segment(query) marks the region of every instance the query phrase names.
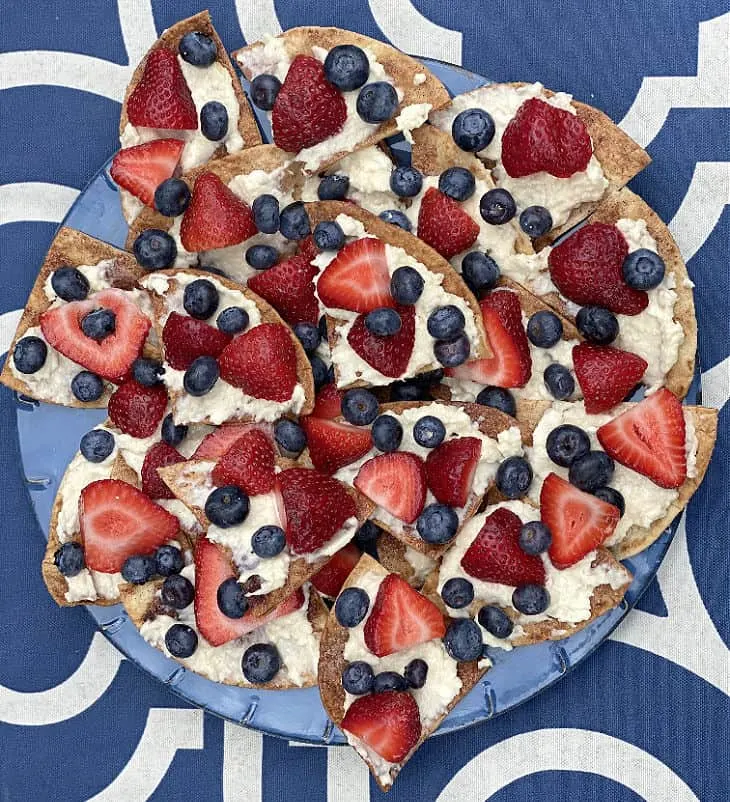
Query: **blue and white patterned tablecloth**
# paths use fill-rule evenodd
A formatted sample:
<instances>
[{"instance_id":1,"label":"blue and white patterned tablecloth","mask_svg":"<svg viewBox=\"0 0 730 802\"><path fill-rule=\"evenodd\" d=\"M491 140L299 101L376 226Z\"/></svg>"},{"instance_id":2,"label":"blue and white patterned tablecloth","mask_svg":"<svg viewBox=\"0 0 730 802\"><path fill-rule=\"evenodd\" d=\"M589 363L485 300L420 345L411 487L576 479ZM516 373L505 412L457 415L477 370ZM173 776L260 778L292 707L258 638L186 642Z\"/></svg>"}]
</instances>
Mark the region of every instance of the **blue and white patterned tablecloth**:
<instances>
[{"instance_id":1,"label":"blue and white patterned tablecloth","mask_svg":"<svg viewBox=\"0 0 730 802\"><path fill-rule=\"evenodd\" d=\"M507 715L424 745L387 797L393 802L510 802L529 799L616 802L640 800L721 802L730 796L730 563L729 466L730 320L730 10L723 0L509 1L377 0L334 3L326 0L210 0L213 19L230 50L267 33L302 24L338 25L384 39L408 52L452 61L497 80L537 80L601 107L648 150L654 162L631 185L668 221L695 281L704 403L721 409L718 447L706 480L687 511L658 577L638 607L596 654L557 685ZM83 609L58 610L46 592L38 570L44 544L21 473L14 402L9 390L0 389L0 479L3 527L0 566L0 801L59 802L136 800L230 802L366 802L383 798L351 750L307 747L250 732L194 710L127 662L96 632ZM87 181L116 148L119 104L131 71L160 30L205 6L193 0L2 0L0 18L0 353L5 351L55 227Z\"/></svg>"}]
</instances>

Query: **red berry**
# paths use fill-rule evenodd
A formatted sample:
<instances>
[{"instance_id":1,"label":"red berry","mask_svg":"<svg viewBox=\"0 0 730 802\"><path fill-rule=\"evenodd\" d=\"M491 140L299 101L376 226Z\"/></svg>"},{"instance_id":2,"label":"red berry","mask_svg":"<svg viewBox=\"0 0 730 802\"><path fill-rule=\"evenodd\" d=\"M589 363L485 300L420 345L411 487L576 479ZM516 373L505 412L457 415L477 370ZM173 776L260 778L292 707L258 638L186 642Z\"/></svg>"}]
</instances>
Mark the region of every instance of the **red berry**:
<instances>
[{"instance_id":1,"label":"red berry","mask_svg":"<svg viewBox=\"0 0 730 802\"><path fill-rule=\"evenodd\" d=\"M158 139L145 143L120 150L114 157L110 171L111 177L117 184L131 193L148 206L154 208L154 192L160 184L174 175L185 145L184 141L177 139Z\"/></svg>"},{"instance_id":2,"label":"red berry","mask_svg":"<svg viewBox=\"0 0 730 802\"><path fill-rule=\"evenodd\" d=\"M459 437L442 443L428 454L425 465L425 471L428 487L439 502L454 507L464 507L472 491L474 478L481 453L481 441L474 437Z\"/></svg>"},{"instance_id":3,"label":"red berry","mask_svg":"<svg viewBox=\"0 0 730 802\"><path fill-rule=\"evenodd\" d=\"M648 365L644 359L632 353L610 347L581 343L573 348L572 355L575 373L584 396L584 404L586 412L593 414L607 411L623 400L642 378Z\"/></svg>"},{"instance_id":4,"label":"red berry","mask_svg":"<svg viewBox=\"0 0 730 802\"><path fill-rule=\"evenodd\" d=\"M410 524L416 520L424 508L426 497L426 484L424 464L420 457L408 452L395 452L376 456L362 465L354 481L355 487L376 504L400 520Z\"/></svg>"},{"instance_id":5,"label":"red berry","mask_svg":"<svg viewBox=\"0 0 730 802\"><path fill-rule=\"evenodd\" d=\"M327 307L365 313L381 307L394 307L395 303L390 293L390 277L384 243L376 238L366 237L351 242L345 245L323 271L317 282L317 292L323 304Z\"/></svg>"},{"instance_id":6,"label":"red berry","mask_svg":"<svg viewBox=\"0 0 730 802\"><path fill-rule=\"evenodd\" d=\"M249 496L271 492L274 486L275 476L274 472L276 456L271 440L260 430L253 430L246 433L234 442L226 452L221 456L213 470L212 479L216 486L234 485L240 487Z\"/></svg>"},{"instance_id":7,"label":"red berry","mask_svg":"<svg viewBox=\"0 0 730 802\"><path fill-rule=\"evenodd\" d=\"M159 425L166 411L168 402L166 388L161 384L151 387L144 386L133 380L129 380L120 385L110 398L108 406L108 413L111 420L120 430L134 437L143 438L151 436Z\"/></svg>"},{"instance_id":8,"label":"red berry","mask_svg":"<svg viewBox=\"0 0 730 802\"><path fill-rule=\"evenodd\" d=\"M127 118L132 125L158 129L177 130L194 130L198 128L198 114L190 91L174 52L165 48L157 48L151 52L147 58L142 76L127 101Z\"/></svg>"},{"instance_id":9,"label":"red berry","mask_svg":"<svg viewBox=\"0 0 730 802\"><path fill-rule=\"evenodd\" d=\"M231 336L210 325L205 322L173 311L168 317L163 328L162 337L165 353L165 360L174 368L180 370L186 370L197 357L204 356L211 356L217 358L231 340Z\"/></svg>"},{"instance_id":10,"label":"red berry","mask_svg":"<svg viewBox=\"0 0 730 802\"><path fill-rule=\"evenodd\" d=\"M312 584L320 593L334 599L339 593L344 583L361 557L361 553L355 544L351 542L334 554L331 558L310 580Z\"/></svg>"},{"instance_id":11,"label":"red berry","mask_svg":"<svg viewBox=\"0 0 730 802\"><path fill-rule=\"evenodd\" d=\"M418 705L412 695L407 692L389 691L358 697L348 709L340 726L358 738L370 748L388 762L397 764L403 761L417 744L422 732Z\"/></svg>"},{"instance_id":12,"label":"red berry","mask_svg":"<svg viewBox=\"0 0 730 802\"><path fill-rule=\"evenodd\" d=\"M164 442L159 442L152 446L145 456L141 471L142 491L152 499L173 499L174 495L158 474L157 469L182 462L185 458L173 447Z\"/></svg>"},{"instance_id":13,"label":"red berry","mask_svg":"<svg viewBox=\"0 0 730 802\"><path fill-rule=\"evenodd\" d=\"M418 237L447 259L470 248L475 242L479 232L479 226L464 210L458 202L431 186L423 196L419 212L417 233Z\"/></svg>"},{"instance_id":14,"label":"red berry","mask_svg":"<svg viewBox=\"0 0 730 802\"><path fill-rule=\"evenodd\" d=\"M347 336L348 343L362 359L384 376L395 378L402 376L408 368L415 340L415 311L413 306L402 306L397 308L401 321L401 329L397 334L382 338L373 334L365 324L366 314L361 314L354 322Z\"/></svg>"},{"instance_id":15,"label":"red berry","mask_svg":"<svg viewBox=\"0 0 730 802\"><path fill-rule=\"evenodd\" d=\"M311 417L303 417L300 422L307 436L307 445L312 463L317 470L327 474L333 474L342 467L356 461L369 452L373 446L370 430L335 421Z\"/></svg>"},{"instance_id":16,"label":"red berry","mask_svg":"<svg viewBox=\"0 0 730 802\"><path fill-rule=\"evenodd\" d=\"M310 259L305 255L297 254L249 278L248 287L272 305L287 323L294 325L300 322L306 322L317 324L319 317L319 305L315 296L314 279L318 271L316 267L310 264Z\"/></svg>"}]
</instances>

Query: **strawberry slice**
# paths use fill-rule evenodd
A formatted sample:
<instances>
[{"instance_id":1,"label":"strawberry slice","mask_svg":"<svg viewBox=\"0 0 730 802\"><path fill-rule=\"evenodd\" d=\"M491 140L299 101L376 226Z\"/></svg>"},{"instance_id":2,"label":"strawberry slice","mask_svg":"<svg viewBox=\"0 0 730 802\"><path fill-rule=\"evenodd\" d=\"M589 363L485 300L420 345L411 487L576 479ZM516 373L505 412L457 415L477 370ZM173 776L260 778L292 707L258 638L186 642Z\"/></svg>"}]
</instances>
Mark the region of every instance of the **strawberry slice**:
<instances>
[{"instance_id":1,"label":"strawberry slice","mask_svg":"<svg viewBox=\"0 0 730 802\"><path fill-rule=\"evenodd\" d=\"M423 196L418 217L417 236L445 258L449 259L471 247L475 242L479 232L479 226L456 201L431 186Z\"/></svg>"},{"instance_id":2,"label":"strawberry slice","mask_svg":"<svg viewBox=\"0 0 730 802\"><path fill-rule=\"evenodd\" d=\"M168 400L165 387L161 384L151 387L144 386L131 379L121 384L109 399L108 410L109 417L114 424L125 433L137 438L143 438L150 437L158 427L166 411Z\"/></svg>"},{"instance_id":3,"label":"strawberry slice","mask_svg":"<svg viewBox=\"0 0 730 802\"><path fill-rule=\"evenodd\" d=\"M361 553L357 546L351 542L334 554L330 560L309 580L319 592L331 598L335 598L339 593L342 587L360 558Z\"/></svg>"},{"instance_id":4,"label":"strawberry slice","mask_svg":"<svg viewBox=\"0 0 730 802\"><path fill-rule=\"evenodd\" d=\"M182 462L186 459L173 447L162 441L152 446L145 456L141 470L142 490L146 495L153 499L172 499L176 497L159 476L157 469Z\"/></svg>"},{"instance_id":5,"label":"strawberry slice","mask_svg":"<svg viewBox=\"0 0 730 802\"><path fill-rule=\"evenodd\" d=\"M286 517L286 539L290 550L294 555L310 554L327 544L335 534L339 532L348 519L357 516L355 503L343 484L330 477L309 469L293 468L281 472L277 478Z\"/></svg>"},{"instance_id":6,"label":"strawberry slice","mask_svg":"<svg viewBox=\"0 0 730 802\"><path fill-rule=\"evenodd\" d=\"M171 311L164 325L162 335L166 361L175 369L186 370L197 357L204 356L211 356L217 358L232 338L227 334L201 320Z\"/></svg>"},{"instance_id":7,"label":"strawberry slice","mask_svg":"<svg viewBox=\"0 0 730 802\"><path fill-rule=\"evenodd\" d=\"M618 508L596 497L581 490L555 474L551 472L544 480L540 496L541 519L549 528L552 535L552 541L549 551L549 556L553 564L561 570L574 564L598 547L614 532L620 517Z\"/></svg>"},{"instance_id":8,"label":"strawberry slice","mask_svg":"<svg viewBox=\"0 0 730 802\"><path fill-rule=\"evenodd\" d=\"M360 315L354 322L347 336L348 343L359 356L384 376L395 378L400 377L407 369L413 349L415 338L415 308L411 306L398 306L397 310L401 318L401 329L397 334L386 337L379 337L371 333L365 324L366 315Z\"/></svg>"},{"instance_id":9,"label":"strawberry slice","mask_svg":"<svg viewBox=\"0 0 730 802\"><path fill-rule=\"evenodd\" d=\"M605 451L616 461L649 478L657 485L664 488L679 488L687 478L686 441L686 425L681 403L668 389L662 388L598 429L597 436Z\"/></svg>"},{"instance_id":10,"label":"strawberry slice","mask_svg":"<svg viewBox=\"0 0 730 802\"><path fill-rule=\"evenodd\" d=\"M434 639L443 637L446 630L443 615L436 605L413 588L399 574L389 573L380 584L373 606L364 626L364 641L369 650L379 658Z\"/></svg>"},{"instance_id":11,"label":"strawberry slice","mask_svg":"<svg viewBox=\"0 0 730 802\"><path fill-rule=\"evenodd\" d=\"M234 485L240 487L249 496L271 492L274 486L275 476L274 472L276 456L272 443L261 430L251 430L238 438L219 459L212 473L213 483L217 486Z\"/></svg>"},{"instance_id":12,"label":"strawberry slice","mask_svg":"<svg viewBox=\"0 0 730 802\"><path fill-rule=\"evenodd\" d=\"M342 467L356 461L370 451L373 445L370 430L344 423L311 417L303 417L300 422L307 436L307 445L312 463L317 470L327 474L333 474Z\"/></svg>"},{"instance_id":13,"label":"strawberry slice","mask_svg":"<svg viewBox=\"0 0 730 802\"><path fill-rule=\"evenodd\" d=\"M551 250L548 261L551 278L561 293L567 298L579 305L595 305L604 307L617 314L637 315L648 306L648 296L646 292L630 288L623 279L622 266L628 252L628 244L622 233L615 226L602 223L593 223L580 229Z\"/></svg>"},{"instance_id":14,"label":"strawberry slice","mask_svg":"<svg viewBox=\"0 0 730 802\"><path fill-rule=\"evenodd\" d=\"M505 388L524 387L531 377L532 361L528 342L522 319L522 313L519 297L511 291L501 290L490 293L480 301L483 321L493 355L489 358L475 360L467 362L455 368L446 369L446 374L452 377Z\"/></svg>"},{"instance_id":15,"label":"strawberry slice","mask_svg":"<svg viewBox=\"0 0 730 802\"><path fill-rule=\"evenodd\" d=\"M330 383L323 386L317 395L311 417L326 419L333 419L341 415L341 403L344 393L338 390L334 384Z\"/></svg>"},{"instance_id":16,"label":"strawberry slice","mask_svg":"<svg viewBox=\"0 0 730 802\"><path fill-rule=\"evenodd\" d=\"M502 136L502 164L510 177L523 177L543 171L560 178L566 178L586 169L593 153L591 139L585 124L577 115L556 107L538 98L532 98L523 102L512 119L506 127Z\"/></svg>"},{"instance_id":17,"label":"strawberry slice","mask_svg":"<svg viewBox=\"0 0 730 802\"><path fill-rule=\"evenodd\" d=\"M160 184L174 175L185 145L184 141L177 139L160 139L120 150L114 157L110 171L111 178L120 186L128 191L149 207L154 208L154 192Z\"/></svg>"},{"instance_id":18,"label":"strawberry slice","mask_svg":"<svg viewBox=\"0 0 730 802\"><path fill-rule=\"evenodd\" d=\"M155 503L144 493L128 483L113 479L105 479L92 482L81 491L79 502L79 517L86 564L91 569L105 573L118 573L126 560L129 556L151 554L160 546L175 537L180 529L177 518Z\"/></svg>"},{"instance_id":19,"label":"strawberry slice","mask_svg":"<svg viewBox=\"0 0 730 802\"><path fill-rule=\"evenodd\" d=\"M197 459L216 460L228 451L231 446L246 433L255 430L263 432L268 439L273 442L273 426L269 423L246 423L230 422L223 424L205 436L190 459Z\"/></svg>"},{"instance_id":20,"label":"strawberry slice","mask_svg":"<svg viewBox=\"0 0 730 802\"><path fill-rule=\"evenodd\" d=\"M284 151L296 152L313 146L338 133L344 126L347 116L347 107L344 98L337 88L326 79L322 62L311 56L297 55L292 62L274 104L272 112L272 128L274 143Z\"/></svg>"},{"instance_id":21,"label":"strawberry slice","mask_svg":"<svg viewBox=\"0 0 730 802\"><path fill-rule=\"evenodd\" d=\"M280 402L289 401L297 383L297 360L296 353L289 331L283 324L262 323L233 339L220 354L219 361L221 378L230 384L241 389L248 395L258 398Z\"/></svg>"},{"instance_id":22,"label":"strawberry slice","mask_svg":"<svg viewBox=\"0 0 730 802\"><path fill-rule=\"evenodd\" d=\"M177 130L194 130L198 128L198 114L190 91L174 52L166 48L157 48L151 52L147 58L142 76L127 101L127 118L132 125L158 129Z\"/></svg>"},{"instance_id":23,"label":"strawberry slice","mask_svg":"<svg viewBox=\"0 0 730 802\"><path fill-rule=\"evenodd\" d=\"M425 465L425 473L428 487L439 502L454 507L464 507L472 491L474 478L481 454L481 440L473 437L460 437L442 443L428 454Z\"/></svg>"},{"instance_id":24,"label":"strawberry slice","mask_svg":"<svg viewBox=\"0 0 730 802\"><path fill-rule=\"evenodd\" d=\"M592 414L606 411L622 401L627 395L641 380L648 365L644 359L632 353L607 346L600 346L582 343L573 348L572 355L575 373L583 393L585 410Z\"/></svg>"},{"instance_id":25,"label":"strawberry slice","mask_svg":"<svg viewBox=\"0 0 730 802\"><path fill-rule=\"evenodd\" d=\"M140 354L151 325L150 320L121 289L105 289L90 296L85 300L66 303L50 308L40 316L40 326L44 337L51 346L68 358L105 379L112 380L126 374L134 361ZM82 331L81 322L89 313L102 308L112 311L115 317L115 331L100 341L87 337Z\"/></svg>"},{"instance_id":26,"label":"strawberry slice","mask_svg":"<svg viewBox=\"0 0 730 802\"><path fill-rule=\"evenodd\" d=\"M416 455L408 452L394 452L376 456L363 464L354 480L354 486L375 503L397 518L409 524L416 520L424 508L426 497L426 480L423 460Z\"/></svg>"},{"instance_id":27,"label":"strawberry slice","mask_svg":"<svg viewBox=\"0 0 730 802\"><path fill-rule=\"evenodd\" d=\"M220 610L217 600L218 589L223 582L238 575L225 548L202 537L195 543L195 588L194 609L197 628L206 640L213 646L218 646L245 635L257 628L300 609L306 600L301 588L265 616L255 616L250 611L238 619L229 618Z\"/></svg>"},{"instance_id":28,"label":"strawberry slice","mask_svg":"<svg viewBox=\"0 0 730 802\"><path fill-rule=\"evenodd\" d=\"M505 508L499 508L487 517L481 529L461 560L461 565L467 574L479 580L513 586L532 584L545 585L545 569L540 556L528 555L520 548L518 540L522 522L516 514Z\"/></svg>"},{"instance_id":29,"label":"strawberry slice","mask_svg":"<svg viewBox=\"0 0 730 802\"><path fill-rule=\"evenodd\" d=\"M395 302L390 293L390 278L384 242L371 237L365 237L346 244L324 270L318 279L317 290L320 299L326 307L366 313L380 307L395 307Z\"/></svg>"},{"instance_id":30,"label":"strawberry slice","mask_svg":"<svg viewBox=\"0 0 730 802\"><path fill-rule=\"evenodd\" d=\"M213 173L207 172L198 177L194 185L190 202L183 216L180 228L180 236L183 246L187 251L196 252L218 249L234 245L243 242L256 234L257 230L251 208L229 188Z\"/></svg>"},{"instance_id":31,"label":"strawberry slice","mask_svg":"<svg viewBox=\"0 0 730 802\"><path fill-rule=\"evenodd\" d=\"M310 260L306 255L298 254L248 278L248 287L271 304L290 325L305 322L317 324L320 315L319 306L315 294L314 279L318 272L318 268L310 264Z\"/></svg>"},{"instance_id":32,"label":"strawberry slice","mask_svg":"<svg viewBox=\"0 0 730 802\"><path fill-rule=\"evenodd\" d=\"M397 764L402 762L416 746L421 736L421 725L418 704L409 692L387 691L358 697L348 709L341 723L342 729L354 735L375 752L388 762Z\"/></svg>"}]
</instances>

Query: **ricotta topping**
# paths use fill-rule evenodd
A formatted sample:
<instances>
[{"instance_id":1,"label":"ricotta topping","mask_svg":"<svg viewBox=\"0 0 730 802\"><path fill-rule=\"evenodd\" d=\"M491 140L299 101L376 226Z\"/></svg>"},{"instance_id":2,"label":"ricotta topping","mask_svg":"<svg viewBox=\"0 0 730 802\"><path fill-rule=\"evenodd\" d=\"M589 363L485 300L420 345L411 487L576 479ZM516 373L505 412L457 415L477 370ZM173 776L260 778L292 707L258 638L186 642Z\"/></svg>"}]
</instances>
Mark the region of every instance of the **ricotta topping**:
<instances>
[{"instance_id":1,"label":"ricotta topping","mask_svg":"<svg viewBox=\"0 0 730 802\"><path fill-rule=\"evenodd\" d=\"M429 556L408 546L405 547L404 557L413 570L413 578L412 583L417 587L421 587L430 573L435 569L438 564L436 560Z\"/></svg>"}]
</instances>

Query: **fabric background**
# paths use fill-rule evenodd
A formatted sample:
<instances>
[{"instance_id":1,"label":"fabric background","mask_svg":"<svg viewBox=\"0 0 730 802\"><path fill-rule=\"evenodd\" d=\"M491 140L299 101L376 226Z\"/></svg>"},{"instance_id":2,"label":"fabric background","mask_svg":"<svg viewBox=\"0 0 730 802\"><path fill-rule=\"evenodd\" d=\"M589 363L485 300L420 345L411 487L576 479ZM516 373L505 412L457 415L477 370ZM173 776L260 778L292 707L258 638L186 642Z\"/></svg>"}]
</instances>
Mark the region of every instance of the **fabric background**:
<instances>
[{"instance_id":1,"label":"fabric background","mask_svg":"<svg viewBox=\"0 0 730 802\"><path fill-rule=\"evenodd\" d=\"M406 768L387 798L393 802L513 802L532 798L613 802L656 800L718 802L729 798L730 694L729 406L730 384L730 10L722 0L588 2L384 0L333 3L326 0L210 0L213 19L228 49L298 24L328 24L351 28L390 42L408 52L455 62L496 80L537 80L601 107L650 152L654 163L631 184L669 223L695 280L704 403L721 409L719 442L707 479L687 511L659 575L639 605L598 652L548 691L508 714L465 731L429 741ZM58 610L45 591L38 570L44 543L22 474L12 393L0 388L0 481L4 529L0 565L0 801L203 800L214 802L280 802L287 800L366 802L383 798L351 750L306 747L245 730L191 708L121 657L97 631L82 609ZM0 15L0 353L5 351L54 229L87 181L116 148L119 103L134 66L162 29L205 6L197 0L63 0L1 0Z\"/></svg>"}]
</instances>

